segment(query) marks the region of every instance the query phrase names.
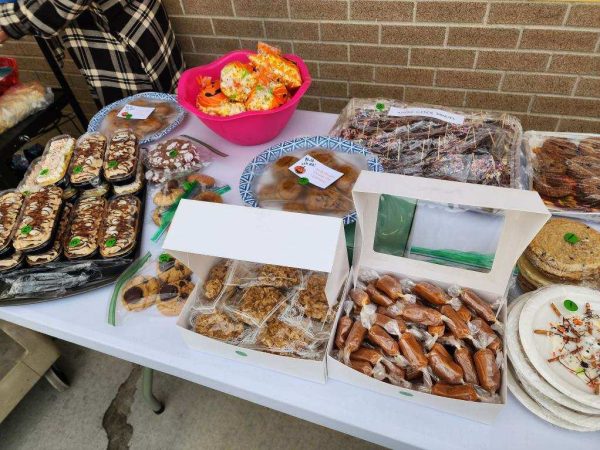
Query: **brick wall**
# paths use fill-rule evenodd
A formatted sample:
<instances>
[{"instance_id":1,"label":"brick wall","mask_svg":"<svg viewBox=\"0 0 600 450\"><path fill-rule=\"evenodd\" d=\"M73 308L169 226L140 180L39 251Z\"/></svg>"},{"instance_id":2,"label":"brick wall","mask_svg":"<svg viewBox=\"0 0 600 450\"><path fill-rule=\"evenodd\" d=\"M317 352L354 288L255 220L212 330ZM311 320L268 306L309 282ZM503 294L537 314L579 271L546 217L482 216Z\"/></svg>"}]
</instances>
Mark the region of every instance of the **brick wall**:
<instances>
[{"instance_id":1,"label":"brick wall","mask_svg":"<svg viewBox=\"0 0 600 450\"><path fill-rule=\"evenodd\" d=\"M459 107L512 112L520 118L525 128L600 132L600 5L587 2L459 1L333 0L162 0L168 11L189 66L207 63L223 53L237 48L254 48L258 39L273 43L304 58L315 80L302 104L303 109L339 112L350 97L380 96ZM33 42L7 43L0 53L7 54L27 48L23 74L50 82L51 76L44 67ZM64 70L87 110L94 110L84 84L71 62Z\"/></svg>"}]
</instances>

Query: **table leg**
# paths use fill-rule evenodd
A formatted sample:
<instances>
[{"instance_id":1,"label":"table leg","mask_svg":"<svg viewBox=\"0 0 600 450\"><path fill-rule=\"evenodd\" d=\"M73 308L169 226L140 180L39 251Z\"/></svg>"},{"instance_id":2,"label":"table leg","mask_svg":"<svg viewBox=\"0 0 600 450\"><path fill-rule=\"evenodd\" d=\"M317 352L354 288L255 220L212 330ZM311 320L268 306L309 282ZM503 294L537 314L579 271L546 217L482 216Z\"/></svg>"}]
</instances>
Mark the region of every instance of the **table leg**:
<instances>
[{"instance_id":1,"label":"table leg","mask_svg":"<svg viewBox=\"0 0 600 450\"><path fill-rule=\"evenodd\" d=\"M152 391L153 381L153 369L147 367L143 367L142 376L142 381L143 395L144 401L148 404L155 414L160 414L164 411L165 407L163 403L156 399Z\"/></svg>"}]
</instances>

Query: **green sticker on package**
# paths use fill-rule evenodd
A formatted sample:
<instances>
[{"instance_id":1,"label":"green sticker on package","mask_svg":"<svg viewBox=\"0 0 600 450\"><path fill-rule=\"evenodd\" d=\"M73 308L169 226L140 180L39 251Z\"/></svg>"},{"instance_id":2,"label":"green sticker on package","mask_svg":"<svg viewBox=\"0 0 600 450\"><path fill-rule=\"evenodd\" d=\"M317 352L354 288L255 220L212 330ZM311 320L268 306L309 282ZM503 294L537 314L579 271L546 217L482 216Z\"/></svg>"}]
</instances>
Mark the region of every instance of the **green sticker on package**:
<instances>
[{"instance_id":1,"label":"green sticker on package","mask_svg":"<svg viewBox=\"0 0 600 450\"><path fill-rule=\"evenodd\" d=\"M73 168L73 172L74 174L78 174L82 172L83 171L83 167L80 165L78 165Z\"/></svg>"},{"instance_id":2,"label":"green sticker on package","mask_svg":"<svg viewBox=\"0 0 600 450\"><path fill-rule=\"evenodd\" d=\"M162 253L159 257L159 262L163 263L171 261L173 258L172 256L167 253Z\"/></svg>"},{"instance_id":3,"label":"green sticker on package","mask_svg":"<svg viewBox=\"0 0 600 450\"><path fill-rule=\"evenodd\" d=\"M376 103L375 107L378 111L382 111L386 108L385 107L384 103L379 102L377 103Z\"/></svg>"},{"instance_id":4,"label":"green sticker on package","mask_svg":"<svg viewBox=\"0 0 600 450\"><path fill-rule=\"evenodd\" d=\"M169 156L172 157L176 157L178 155L178 151L177 150L173 150L169 152Z\"/></svg>"},{"instance_id":5,"label":"green sticker on package","mask_svg":"<svg viewBox=\"0 0 600 450\"><path fill-rule=\"evenodd\" d=\"M32 231L32 229L31 225L26 225L22 227L20 231L22 234L27 235Z\"/></svg>"},{"instance_id":6,"label":"green sticker on package","mask_svg":"<svg viewBox=\"0 0 600 450\"><path fill-rule=\"evenodd\" d=\"M48 175L49 171L49 169L47 168L43 168L45 169L42 169L39 173L40 176L44 176Z\"/></svg>"},{"instance_id":7,"label":"green sticker on package","mask_svg":"<svg viewBox=\"0 0 600 450\"><path fill-rule=\"evenodd\" d=\"M108 248L112 247L116 244L117 240L117 239L113 237L106 240L104 245Z\"/></svg>"},{"instance_id":8,"label":"green sticker on package","mask_svg":"<svg viewBox=\"0 0 600 450\"><path fill-rule=\"evenodd\" d=\"M118 161L114 160L110 160L112 161L108 161L107 165L109 169L110 168L114 168L118 166Z\"/></svg>"}]
</instances>

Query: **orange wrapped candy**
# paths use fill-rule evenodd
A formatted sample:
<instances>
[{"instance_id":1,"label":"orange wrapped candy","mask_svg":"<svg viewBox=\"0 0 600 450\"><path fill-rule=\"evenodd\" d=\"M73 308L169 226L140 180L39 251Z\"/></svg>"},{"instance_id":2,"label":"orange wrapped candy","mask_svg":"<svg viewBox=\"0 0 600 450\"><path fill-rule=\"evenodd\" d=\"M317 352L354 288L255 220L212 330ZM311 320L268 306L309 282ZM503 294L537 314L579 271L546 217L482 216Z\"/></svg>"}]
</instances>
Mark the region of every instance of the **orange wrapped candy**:
<instances>
[{"instance_id":1,"label":"orange wrapped candy","mask_svg":"<svg viewBox=\"0 0 600 450\"><path fill-rule=\"evenodd\" d=\"M248 99L245 104L246 110L253 111L269 110L280 106L288 101L289 94L285 86L281 83L271 81L261 76L259 79L258 83L253 89Z\"/></svg>"},{"instance_id":2,"label":"orange wrapped candy","mask_svg":"<svg viewBox=\"0 0 600 450\"><path fill-rule=\"evenodd\" d=\"M252 65L261 73L266 75L269 79L283 83L288 89L292 89L300 87L302 83L300 72L296 64L291 61L284 58L281 54L280 50L267 44L260 42L258 45L258 54L252 55L248 57Z\"/></svg>"}]
</instances>

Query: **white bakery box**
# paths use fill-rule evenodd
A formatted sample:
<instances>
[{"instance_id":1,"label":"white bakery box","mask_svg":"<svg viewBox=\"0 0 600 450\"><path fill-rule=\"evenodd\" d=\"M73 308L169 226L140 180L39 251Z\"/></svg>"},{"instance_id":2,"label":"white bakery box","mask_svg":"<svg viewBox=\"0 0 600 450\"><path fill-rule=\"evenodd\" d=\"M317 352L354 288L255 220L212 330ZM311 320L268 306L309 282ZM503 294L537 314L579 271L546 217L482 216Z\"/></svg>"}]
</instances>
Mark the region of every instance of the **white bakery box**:
<instances>
[{"instance_id":1,"label":"white bakery box","mask_svg":"<svg viewBox=\"0 0 600 450\"><path fill-rule=\"evenodd\" d=\"M354 187L353 196L358 216L353 266L343 293L347 293L356 280L359 270L366 268L415 281L430 281L444 288L454 285L471 288L487 301L501 298L502 304L499 316L504 324L506 320L506 292L513 268L519 256L551 215L537 192L391 174L379 174L362 171ZM463 209L483 208L503 211L504 219L498 232L495 256L490 272L480 272L462 268L376 252L374 246L379 204L381 194L415 200L418 204L422 202L432 202L437 204L460 205ZM329 344L327 365L328 377L383 394L485 423L491 423L506 403L507 388L506 377L506 355L504 355L504 366L500 391L501 403L472 402L447 398L399 387L373 378L349 367L335 359L333 343ZM447 227L447 222L443 220L441 227ZM342 308L340 308L336 320L341 316ZM453 233L450 229L441 232Z\"/></svg>"},{"instance_id":2,"label":"white bakery box","mask_svg":"<svg viewBox=\"0 0 600 450\"><path fill-rule=\"evenodd\" d=\"M162 248L187 265L199 278L196 289L200 289L210 269L218 258L222 258L266 264L272 264L328 273L328 280L325 288L328 301L333 306L338 300L339 294L347 279L349 267L342 219L330 217L196 201L183 200L179 205ZM191 348L275 370L291 375L325 384L326 376L326 353L321 361L307 360L277 355L236 346L195 333L190 327L190 314L196 294L192 292L176 323L184 340Z\"/></svg>"}]
</instances>

